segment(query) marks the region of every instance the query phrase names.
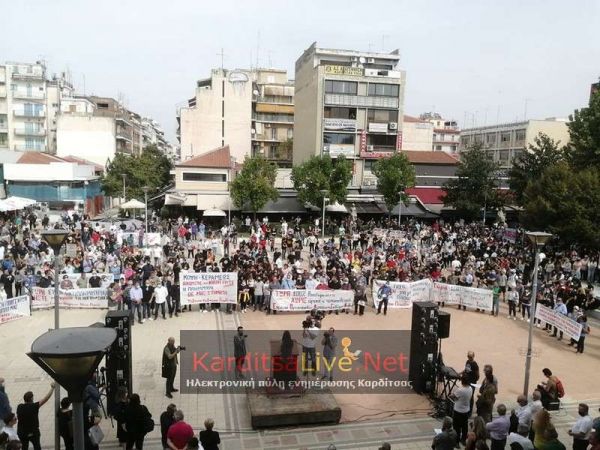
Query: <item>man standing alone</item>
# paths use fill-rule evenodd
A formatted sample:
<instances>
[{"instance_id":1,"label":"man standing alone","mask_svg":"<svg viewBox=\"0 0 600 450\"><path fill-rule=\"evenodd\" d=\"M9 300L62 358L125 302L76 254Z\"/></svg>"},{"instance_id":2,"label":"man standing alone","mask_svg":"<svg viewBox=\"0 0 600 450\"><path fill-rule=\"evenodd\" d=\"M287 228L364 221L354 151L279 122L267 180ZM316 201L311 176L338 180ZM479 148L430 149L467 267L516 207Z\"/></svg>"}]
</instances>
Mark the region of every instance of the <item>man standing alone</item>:
<instances>
[{"instance_id":1,"label":"man standing alone","mask_svg":"<svg viewBox=\"0 0 600 450\"><path fill-rule=\"evenodd\" d=\"M589 440L592 429L593 423L591 416L589 416L589 408L587 404L580 403L578 409L579 417L572 428L572 429L568 431L568 434L573 437L573 450L586 450L589 443Z\"/></svg>"},{"instance_id":2,"label":"man standing alone","mask_svg":"<svg viewBox=\"0 0 600 450\"><path fill-rule=\"evenodd\" d=\"M175 389L173 385L176 374L178 362L178 354L180 351L180 347L175 347L175 338L170 337L167 344L164 348L162 358L162 374L163 378L166 378L166 395L168 398L172 398L172 392L178 392L178 389Z\"/></svg>"}]
</instances>

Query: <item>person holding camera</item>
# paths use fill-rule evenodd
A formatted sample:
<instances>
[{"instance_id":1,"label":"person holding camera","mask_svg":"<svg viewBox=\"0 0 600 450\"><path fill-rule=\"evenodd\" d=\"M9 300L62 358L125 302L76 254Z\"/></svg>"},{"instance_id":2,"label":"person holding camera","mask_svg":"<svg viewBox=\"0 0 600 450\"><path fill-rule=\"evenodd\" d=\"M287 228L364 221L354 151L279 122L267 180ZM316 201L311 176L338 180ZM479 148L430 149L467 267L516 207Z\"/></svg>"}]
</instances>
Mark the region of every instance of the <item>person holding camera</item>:
<instances>
[{"instance_id":1,"label":"person holding camera","mask_svg":"<svg viewBox=\"0 0 600 450\"><path fill-rule=\"evenodd\" d=\"M162 358L162 377L166 379L166 396L173 399L172 392L178 392L178 389L175 389L173 385L177 370L178 360L178 355L181 350L185 350L185 347L175 346L175 337L169 337L168 342L164 348Z\"/></svg>"},{"instance_id":2,"label":"person holding camera","mask_svg":"<svg viewBox=\"0 0 600 450\"><path fill-rule=\"evenodd\" d=\"M332 377L333 367L333 362L335 357L336 349L338 341L336 336L334 334L335 330L332 326L328 331L325 332L322 340L323 350L322 354L324 359L323 364L323 371L322 380L329 379L329 381L333 381Z\"/></svg>"},{"instance_id":3,"label":"person holding camera","mask_svg":"<svg viewBox=\"0 0 600 450\"><path fill-rule=\"evenodd\" d=\"M315 322L310 315L302 324L303 328L302 353L302 367L303 375L306 376L309 371L316 377L316 353L315 348L319 333L319 329L316 325ZM308 367L308 361L310 358L310 370Z\"/></svg>"}]
</instances>

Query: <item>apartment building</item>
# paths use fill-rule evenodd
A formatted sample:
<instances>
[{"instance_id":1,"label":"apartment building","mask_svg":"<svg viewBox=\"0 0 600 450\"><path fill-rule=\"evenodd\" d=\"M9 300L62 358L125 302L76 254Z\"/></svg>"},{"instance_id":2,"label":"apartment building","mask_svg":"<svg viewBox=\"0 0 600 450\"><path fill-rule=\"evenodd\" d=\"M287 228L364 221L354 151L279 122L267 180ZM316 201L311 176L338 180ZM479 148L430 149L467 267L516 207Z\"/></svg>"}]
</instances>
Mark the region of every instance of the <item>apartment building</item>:
<instances>
[{"instance_id":1,"label":"apartment building","mask_svg":"<svg viewBox=\"0 0 600 450\"><path fill-rule=\"evenodd\" d=\"M398 50L388 53L380 53L320 48L314 42L297 60L295 66L295 101L293 162L298 165L314 155L344 156L352 161L354 174L352 186L361 186L364 173L368 172L377 159L388 156L402 148L402 131L405 72L398 68L400 57Z\"/></svg>"},{"instance_id":2,"label":"apartment building","mask_svg":"<svg viewBox=\"0 0 600 450\"><path fill-rule=\"evenodd\" d=\"M517 157L523 152L527 151L529 145L535 143L535 139L540 133L544 133L562 145L568 144L569 136L566 119L549 118L542 120L532 120L464 129L460 131L460 137L459 152L463 151L470 146L477 143L482 144L493 160L499 163L501 168L506 169L511 168L513 159Z\"/></svg>"},{"instance_id":3,"label":"apartment building","mask_svg":"<svg viewBox=\"0 0 600 450\"><path fill-rule=\"evenodd\" d=\"M421 114L420 119L428 121L433 125L432 146L431 151L442 151L451 154L455 154L458 152L460 133L460 128L455 120L444 119L439 113L431 112Z\"/></svg>"},{"instance_id":4,"label":"apartment building","mask_svg":"<svg viewBox=\"0 0 600 450\"><path fill-rule=\"evenodd\" d=\"M402 127L402 145L401 149L413 151L432 151L433 141L433 130L434 126L430 121L407 115L404 115Z\"/></svg>"},{"instance_id":5,"label":"apartment building","mask_svg":"<svg viewBox=\"0 0 600 450\"><path fill-rule=\"evenodd\" d=\"M181 144L181 159L185 160L229 144L233 158L241 162L247 156L259 154L285 167L291 165L291 141L293 134L293 115L294 111L293 84L287 80L287 71L276 69L263 69L241 70L213 69L210 78L197 81L195 96L188 100L186 107L179 108L177 114L178 126L178 137Z\"/></svg>"}]
</instances>

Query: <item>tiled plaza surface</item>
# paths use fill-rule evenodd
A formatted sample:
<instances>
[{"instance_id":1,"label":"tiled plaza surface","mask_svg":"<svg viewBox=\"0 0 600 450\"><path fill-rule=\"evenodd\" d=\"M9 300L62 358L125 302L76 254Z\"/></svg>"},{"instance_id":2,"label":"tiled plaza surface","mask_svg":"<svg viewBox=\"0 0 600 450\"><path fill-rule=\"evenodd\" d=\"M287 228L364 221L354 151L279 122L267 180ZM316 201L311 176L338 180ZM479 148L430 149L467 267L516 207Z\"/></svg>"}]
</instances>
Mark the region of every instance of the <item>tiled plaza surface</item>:
<instances>
[{"instance_id":1,"label":"tiled plaza surface","mask_svg":"<svg viewBox=\"0 0 600 450\"><path fill-rule=\"evenodd\" d=\"M338 425L257 431L252 430L245 395L223 394L177 395L173 400L185 413L187 422L198 432L207 417L212 417L222 437L222 449L325 449L332 442L342 449L375 449L384 441L392 442L392 448L423 449L430 448L434 428L439 427L439 421L427 416L428 404L426 398L415 395L335 395L342 410L342 423ZM201 313L195 308L177 318L147 322L133 327L133 354L134 388L152 413L156 421L170 400L164 396L164 381L160 375L161 352L169 336L177 337L180 329L234 330L240 324L249 329L291 330L300 328L302 314L282 314L267 316L263 313L250 311L246 314ZM504 314L496 318L485 314L446 308L452 314L451 337L442 342L445 362L460 371L467 350L474 350L479 364L492 363L500 382L500 391L497 401L513 407L523 384L524 351L527 340L527 322L508 320ZM600 324L592 320L592 333L586 341L586 353L578 356L564 341L559 342L540 329L535 330L531 385L540 381L542 367L550 367L563 381L567 393L561 410L552 415L565 445L570 446L567 430L575 420L577 401L587 401L592 407L592 414L597 416L600 402L600 388L595 382L600 361ZM50 380L25 354L35 338L53 326L53 311L34 311L33 316L0 326L0 340L2 347L0 358L0 375L6 379L6 389L14 409L26 390L32 390L38 399L48 391ZM371 309L362 317L343 314L326 316L324 326L342 329L410 329L410 310L392 310L385 316L376 316ZM105 310L61 310L61 326L85 326L104 320ZM53 398L40 412L43 448L53 448ZM106 435L102 448L118 448L109 419L101 423ZM159 427L147 437L145 448L160 449Z\"/></svg>"}]
</instances>

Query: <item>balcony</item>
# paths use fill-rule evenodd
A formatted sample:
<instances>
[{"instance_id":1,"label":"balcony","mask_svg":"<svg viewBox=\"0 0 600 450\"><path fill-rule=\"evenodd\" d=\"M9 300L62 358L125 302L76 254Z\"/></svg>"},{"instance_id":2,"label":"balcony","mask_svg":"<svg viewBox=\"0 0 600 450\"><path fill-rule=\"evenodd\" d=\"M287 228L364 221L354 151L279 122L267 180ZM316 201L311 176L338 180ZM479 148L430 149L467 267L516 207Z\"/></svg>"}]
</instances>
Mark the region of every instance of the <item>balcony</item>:
<instances>
[{"instance_id":1,"label":"balcony","mask_svg":"<svg viewBox=\"0 0 600 450\"><path fill-rule=\"evenodd\" d=\"M14 110L12 114L16 117L35 118L44 118L45 116L45 111L41 110L36 111Z\"/></svg>"},{"instance_id":2,"label":"balcony","mask_svg":"<svg viewBox=\"0 0 600 450\"><path fill-rule=\"evenodd\" d=\"M7 94L6 92L6 88L4 86L0 86L0 98L5 98Z\"/></svg>"},{"instance_id":3,"label":"balcony","mask_svg":"<svg viewBox=\"0 0 600 450\"><path fill-rule=\"evenodd\" d=\"M294 105L293 96L256 96L252 99L257 103L266 103L275 104L290 105Z\"/></svg>"},{"instance_id":4,"label":"balcony","mask_svg":"<svg viewBox=\"0 0 600 450\"><path fill-rule=\"evenodd\" d=\"M33 70L30 72L23 72L18 70L14 70L12 73L12 78L14 79L31 80L38 79L43 80L44 76L44 74L43 70L39 69L37 70Z\"/></svg>"},{"instance_id":5,"label":"balcony","mask_svg":"<svg viewBox=\"0 0 600 450\"><path fill-rule=\"evenodd\" d=\"M253 120L258 122L273 123L294 124L294 115L278 114L258 114L254 113L252 117Z\"/></svg>"},{"instance_id":6,"label":"balcony","mask_svg":"<svg viewBox=\"0 0 600 450\"><path fill-rule=\"evenodd\" d=\"M47 131L43 128L33 129L20 128L16 128L14 129L14 133L15 135L24 136L45 136Z\"/></svg>"},{"instance_id":7,"label":"balcony","mask_svg":"<svg viewBox=\"0 0 600 450\"><path fill-rule=\"evenodd\" d=\"M252 140L258 141L273 142L283 142L283 140L276 137L266 135L262 134L257 134L253 135Z\"/></svg>"},{"instance_id":8,"label":"balcony","mask_svg":"<svg viewBox=\"0 0 600 450\"><path fill-rule=\"evenodd\" d=\"M14 150L18 151L31 152L45 152L47 147L43 144L37 144L31 145L23 144L19 144L14 146Z\"/></svg>"},{"instance_id":9,"label":"balcony","mask_svg":"<svg viewBox=\"0 0 600 450\"><path fill-rule=\"evenodd\" d=\"M18 91L13 91L12 96L12 97L16 99L35 100L41 100L45 99L45 92L36 91L28 92Z\"/></svg>"},{"instance_id":10,"label":"balcony","mask_svg":"<svg viewBox=\"0 0 600 450\"><path fill-rule=\"evenodd\" d=\"M132 141L131 137L119 132L117 132L116 137L117 140L123 141L131 143Z\"/></svg>"},{"instance_id":11,"label":"balcony","mask_svg":"<svg viewBox=\"0 0 600 450\"><path fill-rule=\"evenodd\" d=\"M1 124L0 122L0 133L7 133L8 131L8 124L6 122L2 122Z\"/></svg>"}]
</instances>

